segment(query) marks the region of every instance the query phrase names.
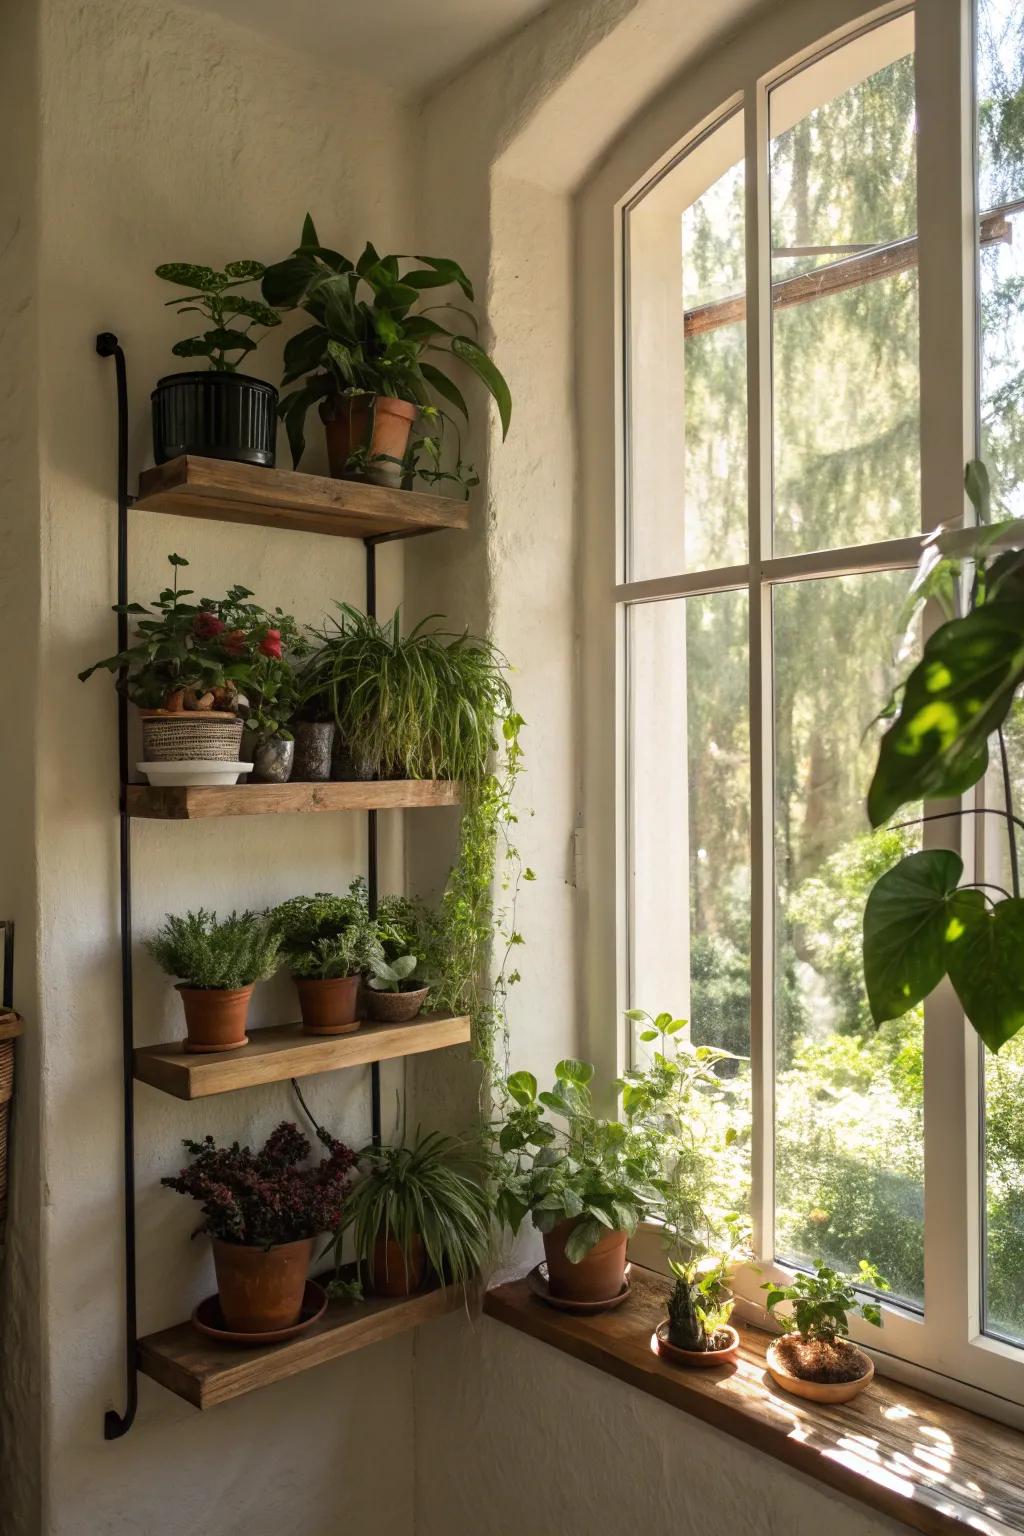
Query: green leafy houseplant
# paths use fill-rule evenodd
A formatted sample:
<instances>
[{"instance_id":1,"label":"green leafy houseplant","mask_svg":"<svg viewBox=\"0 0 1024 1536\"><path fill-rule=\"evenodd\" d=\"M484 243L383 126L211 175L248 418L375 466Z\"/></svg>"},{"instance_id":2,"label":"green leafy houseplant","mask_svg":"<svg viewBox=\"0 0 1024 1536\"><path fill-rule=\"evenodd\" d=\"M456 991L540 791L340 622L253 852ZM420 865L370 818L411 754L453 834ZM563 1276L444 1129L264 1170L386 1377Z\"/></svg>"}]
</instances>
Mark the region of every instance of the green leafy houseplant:
<instances>
[{"instance_id":1,"label":"green leafy houseplant","mask_svg":"<svg viewBox=\"0 0 1024 1536\"><path fill-rule=\"evenodd\" d=\"M358 1155L365 1172L346 1202L335 1236L336 1265L340 1269L345 1235L351 1232L360 1271L369 1275L374 1288L402 1294L415 1289L423 1281L426 1264L439 1279L466 1288L485 1263L490 1250L491 1206L483 1185L480 1159L457 1141L437 1133L416 1136L411 1146L368 1146Z\"/></svg>"},{"instance_id":2,"label":"green leafy houseplant","mask_svg":"<svg viewBox=\"0 0 1024 1536\"><path fill-rule=\"evenodd\" d=\"M358 918L336 936L314 940L308 948L292 948L284 956L294 977L310 980L328 980L361 974L378 964L379 948L373 926L366 919Z\"/></svg>"},{"instance_id":3,"label":"green leafy houseplant","mask_svg":"<svg viewBox=\"0 0 1024 1536\"><path fill-rule=\"evenodd\" d=\"M146 943L150 954L168 975L181 978L188 987L201 990L226 990L247 987L272 975L279 967L280 934L268 918L249 911L231 914L222 921L205 908L179 916L168 914L161 929Z\"/></svg>"},{"instance_id":4,"label":"green leafy houseplant","mask_svg":"<svg viewBox=\"0 0 1024 1536\"><path fill-rule=\"evenodd\" d=\"M668 1301L668 1341L677 1348L693 1352L712 1351L722 1347L724 1331L732 1315L734 1300L729 1286L730 1256L703 1252L685 1260L669 1259L674 1285Z\"/></svg>"},{"instance_id":5,"label":"green leafy houseplant","mask_svg":"<svg viewBox=\"0 0 1024 1536\"><path fill-rule=\"evenodd\" d=\"M455 358L475 375L496 401L505 435L511 418L511 396L505 379L474 336L441 324L437 314L468 320L474 333L477 325L471 313L452 303L420 305L438 289L459 288L463 299L473 302L473 286L457 263L447 258L380 256L370 243L356 262L321 244L311 217L307 213L298 247L284 260L269 267L263 277L263 297L269 305L285 309L302 308L314 323L290 338L285 349L284 385L312 376L280 402L295 466L305 448L305 418L310 405L319 404L325 420L343 398L356 396L391 397L411 402L439 418L444 415L433 403L435 395L469 419L465 398L445 367L429 359ZM419 263L403 271L405 262Z\"/></svg>"},{"instance_id":6,"label":"green leafy houseplant","mask_svg":"<svg viewBox=\"0 0 1024 1536\"><path fill-rule=\"evenodd\" d=\"M1020 890L1018 831L1024 824L1014 814L1005 727L1024 680L1024 523L1011 522L981 527L972 544L941 534L927 543L916 583L919 596L939 600L949 616L925 641L921 658L899 688L867 798L870 823L878 828L903 806L961 796L986 775L991 737L997 739L1006 808L975 808L969 814L1001 816L1007 827L1012 891L982 881L962 883L963 863L957 852L938 848L910 854L878 880L868 899L864 916L864 974L870 1006L876 1024L899 1017L926 997L947 974L971 1023L990 1051L997 1051L1024 1026L1024 902ZM967 466L966 487L982 524L988 524L990 503L986 466L974 461ZM958 617L955 608L963 558L972 558L974 571L967 611ZM939 811L916 820L942 820L967 813Z\"/></svg>"},{"instance_id":7,"label":"green leafy houseplant","mask_svg":"<svg viewBox=\"0 0 1024 1536\"><path fill-rule=\"evenodd\" d=\"M660 1153L647 1133L623 1121L603 1119L594 1114L590 1085L595 1071L592 1064L569 1058L556 1064L553 1089L540 1092L534 1074L517 1071L504 1084L508 1107L498 1138L499 1156L496 1175L496 1208L499 1219L517 1233L527 1214L541 1234L549 1235L561 1222L573 1221L563 1249L571 1265L582 1262L606 1232L632 1233L643 1216L662 1207L664 1196Z\"/></svg>"},{"instance_id":8,"label":"green leafy houseplant","mask_svg":"<svg viewBox=\"0 0 1024 1536\"><path fill-rule=\"evenodd\" d=\"M280 935L282 960L296 976L309 979L327 979L352 975L369 969L382 953L375 925L368 917L365 881L356 878L345 895L323 892L291 898L272 910L270 917Z\"/></svg>"},{"instance_id":9,"label":"green leafy houseplant","mask_svg":"<svg viewBox=\"0 0 1024 1536\"><path fill-rule=\"evenodd\" d=\"M211 369L218 372L236 372L240 359L258 346L252 330L276 327L282 322L275 309L259 300L239 294L237 290L263 278L266 268L257 261L240 260L228 263L223 270L190 263L165 263L155 269L156 276L188 291L166 302L166 307L175 307L178 314L199 314L207 323L208 328L199 334L177 342L172 348L174 355L185 358L207 357Z\"/></svg>"},{"instance_id":10,"label":"green leafy houseplant","mask_svg":"<svg viewBox=\"0 0 1024 1536\"><path fill-rule=\"evenodd\" d=\"M889 1286L873 1264L861 1259L857 1276L842 1274L825 1265L819 1265L813 1274L798 1273L788 1286L764 1283L766 1312L775 1320L785 1336L769 1348L769 1369L775 1357L789 1373L805 1381L821 1383L856 1382L870 1373L870 1360L848 1340L849 1318L857 1313L873 1326L882 1327L881 1307L876 1299L857 1294L867 1291L877 1293L887 1291ZM777 1311L784 1302L792 1307L790 1314Z\"/></svg>"},{"instance_id":11,"label":"green leafy houseplant","mask_svg":"<svg viewBox=\"0 0 1024 1536\"><path fill-rule=\"evenodd\" d=\"M379 992L396 993L410 991L423 985L416 975L418 960L414 954L406 954L395 958L390 962L382 958L374 960L370 966L369 988Z\"/></svg>"}]
</instances>

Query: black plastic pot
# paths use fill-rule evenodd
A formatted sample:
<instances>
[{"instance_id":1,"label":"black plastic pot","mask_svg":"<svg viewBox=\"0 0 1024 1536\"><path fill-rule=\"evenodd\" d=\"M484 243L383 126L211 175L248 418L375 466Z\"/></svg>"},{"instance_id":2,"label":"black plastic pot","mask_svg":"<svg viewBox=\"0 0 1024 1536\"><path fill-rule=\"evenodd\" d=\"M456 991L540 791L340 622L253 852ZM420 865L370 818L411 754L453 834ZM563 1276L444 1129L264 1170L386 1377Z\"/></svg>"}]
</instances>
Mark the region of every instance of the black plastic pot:
<instances>
[{"instance_id":1,"label":"black plastic pot","mask_svg":"<svg viewBox=\"0 0 1024 1536\"><path fill-rule=\"evenodd\" d=\"M274 467L277 418L277 390L266 382L238 373L193 370L160 378L152 396L154 455L157 465L186 454Z\"/></svg>"}]
</instances>

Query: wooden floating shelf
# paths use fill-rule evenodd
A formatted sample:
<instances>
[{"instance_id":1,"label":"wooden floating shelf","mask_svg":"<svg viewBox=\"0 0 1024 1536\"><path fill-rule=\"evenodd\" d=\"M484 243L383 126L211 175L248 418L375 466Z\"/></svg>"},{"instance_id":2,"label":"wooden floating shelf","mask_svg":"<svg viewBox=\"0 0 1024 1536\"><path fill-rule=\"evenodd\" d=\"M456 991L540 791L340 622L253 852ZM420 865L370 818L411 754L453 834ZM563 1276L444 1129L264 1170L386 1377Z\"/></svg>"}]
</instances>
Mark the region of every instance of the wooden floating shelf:
<instances>
[{"instance_id":1,"label":"wooden floating shelf","mask_svg":"<svg viewBox=\"0 0 1024 1536\"><path fill-rule=\"evenodd\" d=\"M468 503L449 498L369 484L193 456L183 456L141 472L136 508L177 515L354 538L410 536L442 529L465 529L468 525Z\"/></svg>"},{"instance_id":2,"label":"wooden floating shelf","mask_svg":"<svg viewBox=\"0 0 1024 1536\"><path fill-rule=\"evenodd\" d=\"M450 1286L399 1299L371 1297L362 1303L331 1302L321 1320L300 1336L279 1344L251 1348L214 1342L186 1322L138 1340L138 1369L202 1411L414 1328L424 1322L457 1310L465 1303L460 1287Z\"/></svg>"},{"instance_id":3,"label":"wooden floating shelf","mask_svg":"<svg viewBox=\"0 0 1024 1536\"><path fill-rule=\"evenodd\" d=\"M375 780L315 783L255 784L228 786L191 786L159 787L137 784L126 785L126 804L129 815L137 818L167 820L187 820L254 815L358 811L451 806L460 803L460 785L453 781L417 780Z\"/></svg>"},{"instance_id":4,"label":"wooden floating shelf","mask_svg":"<svg viewBox=\"0 0 1024 1536\"><path fill-rule=\"evenodd\" d=\"M364 1023L353 1035L317 1036L302 1034L300 1025L292 1024L252 1030L248 1044L235 1051L205 1055L184 1053L182 1042L137 1048L134 1053L134 1077L180 1099L191 1100L249 1087L428 1052L470 1041L469 1016L425 1015L407 1024Z\"/></svg>"}]
</instances>

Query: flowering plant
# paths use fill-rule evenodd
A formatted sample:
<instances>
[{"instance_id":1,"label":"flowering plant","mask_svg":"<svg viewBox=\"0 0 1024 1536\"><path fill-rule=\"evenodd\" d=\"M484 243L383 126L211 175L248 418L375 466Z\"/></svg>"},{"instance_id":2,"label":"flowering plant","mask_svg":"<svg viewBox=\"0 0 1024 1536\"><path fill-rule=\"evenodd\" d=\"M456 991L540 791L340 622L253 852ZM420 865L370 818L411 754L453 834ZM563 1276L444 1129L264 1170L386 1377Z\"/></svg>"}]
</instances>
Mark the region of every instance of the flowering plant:
<instances>
[{"instance_id":1,"label":"flowering plant","mask_svg":"<svg viewBox=\"0 0 1024 1536\"><path fill-rule=\"evenodd\" d=\"M174 710L228 710L244 714L251 729L272 735L291 718L298 701L298 686L291 658L305 656L311 648L292 617L278 608L269 611L252 602L252 590L235 584L222 599L201 598L195 603L188 601L195 592L178 587L178 570L190 563L178 554L170 554L174 584L162 590L150 607L135 602L115 606L114 610L137 618L135 642L124 650L94 664L78 675L84 681L100 668L123 675L126 695L140 707Z\"/></svg>"},{"instance_id":2,"label":"flowering plant","mask_svg":"<svg viewBox=\"0 0 1024 1536\"><path fill-rule=\"evenodd\" d=\"M219 1148L210 1134L200 1142L184 1140L192 1161L175 1176L162 1178L162 1184L201 1202L204 1222L198 1230L227 1242L264 1248L311 1237L338 1227L349 1187L349 1173L357 1158L351 1149L322 1131L320 1135L328 1155L313 1167L298 1167L311 1156L311 1144L293 1123L281 1122L258 1153L236 1142L227 1148Z\"/></svg>"}]
</instances>

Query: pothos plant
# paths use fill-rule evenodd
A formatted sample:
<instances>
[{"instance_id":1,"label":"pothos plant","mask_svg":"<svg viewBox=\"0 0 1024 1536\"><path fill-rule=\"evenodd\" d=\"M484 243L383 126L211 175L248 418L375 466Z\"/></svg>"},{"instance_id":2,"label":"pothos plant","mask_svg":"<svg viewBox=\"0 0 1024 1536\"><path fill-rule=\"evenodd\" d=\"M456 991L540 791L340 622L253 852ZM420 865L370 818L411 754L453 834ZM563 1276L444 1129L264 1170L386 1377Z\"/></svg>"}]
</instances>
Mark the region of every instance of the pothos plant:
<instances>
[{"instance_id":1,"label":"pothos plant","mask_svg":"<svg viewBox=\"0 0 1024 1536\"><path fill-rule=\"evenodd\" d=\"M575 1221L564 1246L567 1259L575 1264L586 1256L606 1231L633 1233L640 1219L662 1207L664 1194L659 1151L647 1134L621 1120L601 1118L594 1113L590 1087L594 1074L593 1064L570 1058L557 1063L553 1088L539 1092L536 1076L526 1071L516 1072L505 1081L508 1108L498 1136L499 1155L495 1167L496 1208L498 1216L515 1234L528 1214L539 1232L548 1233L563 1220Z\"/></svg>"},{"instance_id":2,"label":"pothos plant","mask_svg":"<svg viewBox=\"0 0 1024 1536\"><path fill-rule=\"evenodd\" d=\"M200 314L209 327L200 334L178 341L172 348L173 355L185 358L206 357L212 371L235 372L242 357L257 348L257 339L252 334L255 328L268 329L281 324L280 315L270 305L235 291L263 278L266 269L262 263L250 259L227 263L223 270L190 263L165 263L155 268L155 275L188 291L166 302L165 307L175 307L178 314Z\"/></svg>"},{"instance_id":3,"label":"pothos plant","mask_svg":"<svg viewBox=\"0 0 1024 1536\"><path fill-rule=\"evenodd\" d=\"M866 989L875 1024L903 1015L948 976L974 1029L993 1053L1024 1028L1024 899L1021 895L1017 833L1024 827L1014 808L1005 726L1024 683L1024 521L990 524L990 492L986 467L976 460L967 466L966 489L982 525L971 543L961 534L939 533L927 542L914 586L919 598L937 600L947 618L926 640L920 660L897 690L867 799L871 826L880 827L904 806L962 796L985 776L994 738L1002 782L1004 805L941 810L912 818L915 823L971 816L996 816L1006 824L1011 891L989 881L963 881L963 860L951 849L936 848L909 854L876 882L865 907L863 943ZM970 560L974 569L965 613L956 611L964 561Z\"/></svg>"},{"instance_id":4,"label":"pothos plant","mask_svg":"<svg viewBox=\"0 0 1024 1536\"><path fill-rule=\"evenodd\" d=\"M474 302L474 286L458 264L447 257L381 255L369 243L356 262L321 243L311 217L307 212L298 246L289 257L267 268L262 285L264 300L272 306L303 309L314 323L290 338L284 350L284 385L304 381L279 405L296 467L305 448L305 417L313 403L327 409L344 396L393 396L416 404L439 429L452 420L436 403L435 396L468 419L467 403L446 365L451 358L466 366L484 386L498 407L504 437L511 419L511 395L504 377L476 338L476 319L462 304L450 301L422 306L422 299L440 289L458 288L461 299ZM432 479L452 477L440 469L438 431L428 431L418 446L429 446L427 474ZM472 334L451 327L467 320ZM457 478L462 478L460 446Z\"/></svg>"}]
</instances>

